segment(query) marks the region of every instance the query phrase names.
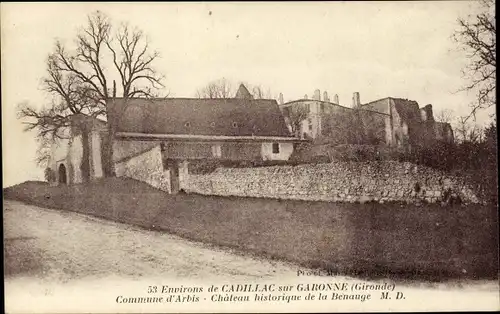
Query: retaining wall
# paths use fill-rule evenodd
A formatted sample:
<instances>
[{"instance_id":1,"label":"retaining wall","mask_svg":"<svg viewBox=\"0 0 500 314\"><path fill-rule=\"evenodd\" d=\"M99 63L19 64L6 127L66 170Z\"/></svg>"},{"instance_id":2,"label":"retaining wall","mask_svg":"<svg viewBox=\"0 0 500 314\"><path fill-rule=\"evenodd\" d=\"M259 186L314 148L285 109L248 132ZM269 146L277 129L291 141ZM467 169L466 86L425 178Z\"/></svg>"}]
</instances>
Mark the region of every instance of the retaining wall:
<instances>
[{"instance_id":1,"label":"retaining wall","mask_svg":"<svg viewBox=\"0 0 500 314\"><path fill-rule=\"evenodd\" d=\"M181 182L181 188L188 192L211 195L258 197L320 201L351 202L362 202L375 201L380 203L394 201L413 203L424 201L432 203L442 201L448 195L460 197L461 201L467 203L480 203L479 199L469 185L462 178L451 176L443 172L422 166L409 163L403 163L391 161L381 162L337 162L322 164L311 164L295 166L280 166L249 168L219 168L209 174L187 175Z\"/></svg>"}]
</instances>

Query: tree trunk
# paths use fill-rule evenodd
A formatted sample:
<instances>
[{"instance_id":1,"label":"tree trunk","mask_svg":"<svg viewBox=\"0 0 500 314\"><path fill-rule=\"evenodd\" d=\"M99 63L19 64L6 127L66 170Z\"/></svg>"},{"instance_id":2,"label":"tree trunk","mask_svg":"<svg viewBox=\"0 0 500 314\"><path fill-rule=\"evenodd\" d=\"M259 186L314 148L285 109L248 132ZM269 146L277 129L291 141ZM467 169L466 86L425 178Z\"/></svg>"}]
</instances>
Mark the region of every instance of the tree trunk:
<instances>
[{"instance_id":1,"label":"tree trunk","mask_svg":"<svg viewBox=\"0 0 500 314\"><path fill-rule=\"evenodd\" d=\"M104 156L105 162L104 161L105 175L107 177L114 177L116 176L115 167L113 160L113 149L114 135L115 131L111 123L108 122L108 128L106 138L107 138L106 142L104 146L105 152Z\"/></svg>"},{"instance_id":2,"label":"tree trunk","mask_svg":"<svg viewBox=\"0 0 500 314\"><path fill-rule=\"evenodd\" d=\"M87 184L90 180L90 153L89 144L90 144L88 128L86 127L82 127L82 159L80 167L82 175L82 181Z\"/></svg>"},{"instance_id":3,"label":"tree trunk","mask_svg":"<svg viewBox=\"0 0 500 314\"><path fill-rule=\"evenodd\" d=\"M109 111L118 109L113 106L108 108L108 102L106 102L107 116L107 130L106 139L102 148L104 151L103 157L104 163L103 161L104 175L106 177L116 177L115 166L113 161L113 157L114 153L113 148L116 120L115 122L116 117ZM114 100L116 96L116 83L117 82L113 81L113 100L112 102L114 106Z\"/></svg>"}]
</instances>

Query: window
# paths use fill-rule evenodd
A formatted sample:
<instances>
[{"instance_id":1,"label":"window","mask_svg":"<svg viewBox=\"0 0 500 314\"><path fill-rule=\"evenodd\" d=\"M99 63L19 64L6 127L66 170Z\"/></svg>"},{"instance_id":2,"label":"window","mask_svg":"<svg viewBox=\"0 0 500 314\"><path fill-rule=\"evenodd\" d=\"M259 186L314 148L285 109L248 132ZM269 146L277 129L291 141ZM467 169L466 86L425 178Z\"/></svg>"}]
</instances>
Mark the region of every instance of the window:
<instances>
[{"instance_id":1,"label":"window","mask_svg":"<svg viewBox=\"0 0 500 314\"><path fill-rule=\"evenodd\" d=\"M280 152L280 148L279 143L273 143L272 146L272 153L275 154L279 154Z\"/></svg>"},{"instance_id":2,"label":"window","mask_svg":"<svg viewBox=\"0 0 500 314\"><path fill-rule=\"evenodd\" d=\"M189 127L188 128L191 126L190 122L185 122L185 127Z\"/></svg>"},{"instance_id":3,"label":"window","mask_svg":"<svg viewBox=\"0 0 500 314\"><path fill-rule=\"evenodd\" d=\"M238 127L238 123L237 122L233 122L232 126L234 127L232 128L237 128Z\"/></svg>"},{"instance_id":4,"label":"window","mask_svg":"<svg viewBox=\"0 0 500 314\"><path fill-rule=\"evenodd\" d=\"M221 145L219 144L216 144L212 145L212 153L213 157L220 158L221 156Z\"/></svg>"}]
</instances>

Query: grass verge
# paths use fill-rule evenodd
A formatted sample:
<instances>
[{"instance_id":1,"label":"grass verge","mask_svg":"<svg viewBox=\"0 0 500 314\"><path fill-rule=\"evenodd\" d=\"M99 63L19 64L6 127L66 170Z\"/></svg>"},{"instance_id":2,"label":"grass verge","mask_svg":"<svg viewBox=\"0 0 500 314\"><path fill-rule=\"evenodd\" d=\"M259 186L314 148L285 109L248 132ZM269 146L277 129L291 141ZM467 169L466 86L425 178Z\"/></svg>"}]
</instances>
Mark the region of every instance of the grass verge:
<instances>
[{"instance_id":1,"label":"grass verge","mask_svg":"<svg viewBox=\"0 0 500 314\"><path fill-rule=\"evenodd\" d=\"M78 212L154 230L164 231L193 240L252 253L269 258L290 261L306 267L326 269L339 274L373 278L395 278L437 280L464 278L490 279L498 277L498 221L497 208L478 205L442 207L438 205L421 206L392 204L351 204L251 198L207 196L192 194L170 195L135 180L122 178L108 178L87 184L53 187L41 182L28 182L4 189L4 197L40 206Z\"/></svg>"}]
</instances>

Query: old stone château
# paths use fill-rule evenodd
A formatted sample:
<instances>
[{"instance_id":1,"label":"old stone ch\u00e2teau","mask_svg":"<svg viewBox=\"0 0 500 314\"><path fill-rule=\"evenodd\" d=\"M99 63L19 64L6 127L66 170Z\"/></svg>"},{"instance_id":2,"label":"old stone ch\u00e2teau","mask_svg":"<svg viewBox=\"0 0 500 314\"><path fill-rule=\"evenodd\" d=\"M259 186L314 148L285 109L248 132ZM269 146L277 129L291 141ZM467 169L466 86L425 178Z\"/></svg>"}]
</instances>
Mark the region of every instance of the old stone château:
<instances>
[{"instance_id":1,"label":"old stone ch\u00e2teau","mask_svg":"<svg viewBox=\"0 0 500 314\"><path fill-rule=\"evenodd\" d=\"M114 97L107 102L108 118L114 126L113 149L112 159L118 176L128 176L148 183L165 191L176 192L180 189L180 177L187 169L188 160L212 159L244 161L261 160L287 160L293 152L293 143L302 141L290 135L276 100L254 99L242 84L235 97L219 99L177 98L145 99L141 98L126 99ZM56 174L56 181L63 184L70 183L82 183L86 174L90 179L102 177L107 143L107 122L84 116L74 117L74 126L61 131L67 138L53 143L50 166ZM85 132L75 126L85 125Z\"/></svg>"},{"instance_id":2,"label":"old stone ch\u00e2teau","mask_svg":"<svg viewBox=\"0 0 500 314\"><path fill-rule=\"evenodd\" d=\"M283 103L283 96L280 95L280 107L284 114L291 131L291 127L294 111L301 110L306 111L306 117L300 121L300 127L295 131L297 136L315 139L327 136L336 137L347 131L351 127L362 125L365 133L370 132L369 136L379 144L409 149L413 147L434 145L436 141L453 142L453 132L450 124L435 121L431 104L420 109L417 102L412 100L390 97L385 98L363 104L360 101L360 94L355 92L352 99L352 107L347 107L339 104L339 96L335 95L332 102L325 91L321 100L320 90L316 90L311 100L306 95L301 99ZM345 126L335 129L338 120L343 120ZM357 143L361 144L371 144L369 143Z\"/></svg>"},{"instance_id":3,"label":"old stone ch\u00e2teau","mask_svg":"<svg viewBox=\"0 0 500 314\"><path fill-rule=\"evenodd\" d=\"M367 125L364 131L372 137L365 137L378 144L409 149L413 147L432 145L440 140L453 142L453 133L449 124L434 121L431 104L420 109L416 101L389 97L364 104L360 103L359 93L354 93L353 107L340 106L337 94L331 102L325 91L322 100L318 89L312 99L302 99L285 103L281 94L278 101L265 99L255 99L242 84L233 98L211 99L188 98L134 99L112 98L107 101L108 122L81 115L74 117L74 126L61 131L68 137L53 144L50 167L56 174L56 184L79 183L104 176L107 145L112 145L112 160L116 174L145 182L166 192L175 193L181 190L205 194L287 198L308 200L349 201L367 199L378 201L417 201L421 199L438 202L445 190L452 188L465 200L476 202L475 196L463 182L434 172L411 172L392 169L390 173L400 176L396 181L389 180L379 171L381 167L394 167L389 164L361 169L338 165L322 166L278 167L262 169L228 169L205 175L188 173L188 163L195 161L286 161L291 157L297 144L326 136L341 137L346 130L335 126L340 122L347 123L349 130L356 124ZM294 132L291 127L292 112L298 108L305 110L299 129ZM108 144L108 123L114 126L112 143Z\"/></svg>"}]
</instances>

